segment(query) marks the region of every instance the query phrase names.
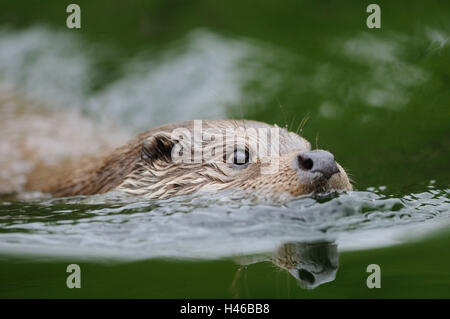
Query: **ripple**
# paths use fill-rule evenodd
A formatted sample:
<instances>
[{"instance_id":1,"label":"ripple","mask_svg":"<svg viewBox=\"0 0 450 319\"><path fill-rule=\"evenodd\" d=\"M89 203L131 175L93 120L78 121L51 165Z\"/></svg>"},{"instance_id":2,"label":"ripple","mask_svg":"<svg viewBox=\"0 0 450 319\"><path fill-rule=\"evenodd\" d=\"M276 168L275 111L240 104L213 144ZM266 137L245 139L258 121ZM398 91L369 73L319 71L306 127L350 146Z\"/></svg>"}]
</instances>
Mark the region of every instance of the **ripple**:
<instances>
[{"instance_id":1,"label":"ripple","mask_svg":"<svg viewBox=\"0 0 450 319\"><path fill-rule=\"evenodd\" d=\"M423 192L397 197L383 193L384 188L380 187L367 191L357 191L300 198L284 204L253 201L244 195L227 194L182 196L167 200L143 201L122 198L113 193L88 197L84 196L61 199L36 200L25 202L3 202L0 214L0 251L18 254L32 254L125 260L158 257L189 258L217 258L271 251L286 241L338 240L341 250L395 244L401 234L407 241L414 237L415 229L431 229L448 224L450 220L450 202L448 189L439 190L430 188Z\"/></svg>"}]
</instances>

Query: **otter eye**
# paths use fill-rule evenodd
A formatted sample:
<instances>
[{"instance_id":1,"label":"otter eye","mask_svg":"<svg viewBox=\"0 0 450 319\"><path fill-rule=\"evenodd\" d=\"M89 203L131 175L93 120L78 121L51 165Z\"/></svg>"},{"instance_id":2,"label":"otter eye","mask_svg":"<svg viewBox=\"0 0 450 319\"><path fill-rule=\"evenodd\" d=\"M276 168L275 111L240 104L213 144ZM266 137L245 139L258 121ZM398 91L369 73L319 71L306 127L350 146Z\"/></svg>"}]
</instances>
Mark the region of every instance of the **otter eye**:
<instances>
[{"instance_id":1,"label":"otter eye","mask_svg":"<svg viewBox=\"0 0 450 319\"><path fill-rule=\"evenodd\" d=\"M233 156L233 164L236 165L241 166L245 165L249 163L250 157L249 152L246 150L235 150Z\"/></svg>"}]
</instances>

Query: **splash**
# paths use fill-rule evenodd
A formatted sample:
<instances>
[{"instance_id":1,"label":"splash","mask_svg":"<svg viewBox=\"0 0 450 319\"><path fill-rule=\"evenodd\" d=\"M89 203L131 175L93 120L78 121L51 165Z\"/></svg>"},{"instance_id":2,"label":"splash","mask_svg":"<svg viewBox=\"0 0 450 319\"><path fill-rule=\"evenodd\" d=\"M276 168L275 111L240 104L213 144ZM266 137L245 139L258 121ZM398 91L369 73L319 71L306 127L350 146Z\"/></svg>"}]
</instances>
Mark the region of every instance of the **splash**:
<instances>
[{"instance_id":1,"label":"splash","mask_svg":"<svg viewBox=\"0 0 450 319\"><path fill-rule=\"evenodd\" d=\"M99 45L94 45L69 32L57 31L41 25L22 30L0 30L0 132L1 136L0 151L5 155L0 158L0 193L20 192L26 182L26 175L40 164L51 165L102 152L120 146L136 134L164 123L195 119L215 119L226 118L230 105L239 105L244 97L244 86L258 77L261 72L269 73L257 59L251 63L242 63L256 57L270 59L271 48L253 41L227 39L205 30L195 30L179 41L170 45L160 54L149 50L116 62L121 76L97 90L93 90L95 80L101 72L98 66L102 58L115 49ZM268 74L268 78L276 78Z\"/></svg>"},{"instance_id":2,"label":"splash","mask_svg":"<svg viewBox=\"0 0 450 319\"><path fill-rule=\"evenodd\" d=\"M272 92L279 85L281 80L274 69L266 66L267 62L288 54L266 44L246 39L229 39L202 29L194 30L184 38L169 45L161 52L149 49L126 58L115 60L120 77L103 85L99 90L94 90L96 78L100 77L102 72L99 65L103 57L117 49L90 43L71 33L54 30L40 25L22 30L0 30L0 80L3 86L9 89L17 89L20 93L46 107L58 111L71 107L80 110L91 119L120 123L130 131L136 133L165 123L183 120L226 118L233 108L241 103L245 97L244 86L259 80L262 75L266 78L265 91Z\"/></svg>"},{"instance_id":3,"label":"splash","mask_svg":"<svg viewBox=\"0 0 450 319\"><path fill-rule=\"evenodd\" d=\"M182 196L170 199L149 202L122 200L113 193L89 197L81 197L24 202L2 202L0 212L0 251L17 254L30 254L60 256L77 256L81 258L102 258L120 260L134 260L158 257L209 259L274 251L278 247L286 242L319 241L337 241L340 250L357 249L395 244L435 229L450 224L450 189L440 190L431 188L424 192L398 197L383 194L380 190L343 193L300 198L287 204L257 203L245 197L228 194Z\"/></svg>"}]
</instances>

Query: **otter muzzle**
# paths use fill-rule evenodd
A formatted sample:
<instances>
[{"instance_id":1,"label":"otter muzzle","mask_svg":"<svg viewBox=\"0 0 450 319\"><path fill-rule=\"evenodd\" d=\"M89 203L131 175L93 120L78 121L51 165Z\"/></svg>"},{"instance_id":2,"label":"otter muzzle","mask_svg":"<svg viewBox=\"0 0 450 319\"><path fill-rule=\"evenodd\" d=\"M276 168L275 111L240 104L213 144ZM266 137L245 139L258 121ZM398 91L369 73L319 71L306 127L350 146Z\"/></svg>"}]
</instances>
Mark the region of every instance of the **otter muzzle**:
<instances>
[{"instance_id":1,"label":"otter muzzle","mask_svg":"<svg viewBox=\"0 0 450 319\"><path fill-rule=\"evenodd\" d=\"M340 172L335 160L334 156L329 152L322 150L314 150L312 151L305 152L298 154L296 158L299 170L311 173L321 173L327 180L333 175Z\"/></svg>"}]
</instances>

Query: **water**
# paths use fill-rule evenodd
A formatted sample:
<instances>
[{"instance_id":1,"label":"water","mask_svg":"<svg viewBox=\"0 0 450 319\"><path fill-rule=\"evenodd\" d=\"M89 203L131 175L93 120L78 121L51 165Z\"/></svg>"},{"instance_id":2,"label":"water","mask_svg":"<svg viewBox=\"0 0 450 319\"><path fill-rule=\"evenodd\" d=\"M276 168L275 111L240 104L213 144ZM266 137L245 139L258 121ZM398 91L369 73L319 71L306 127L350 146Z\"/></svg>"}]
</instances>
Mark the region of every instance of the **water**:
<instances>
[{"instance_id":1,"label":"water","mask_svg":"<svg viewBox=\"0 0 450 319\"><path fill-rule=\"evenodd\" d=\"M221 194L184 196L166 200L144 201L114 193L58 199L41 197L37 194L25 194L20 201L5 195L0 199L0 296L15 297L375 297L449 297L450 169L450 103L449 94L450 20L446 1L403 5L383 2L383 28L369 31L364 25L365 9L333 1L322 3L286 3L283 7L263 0L257 8L252 2L228 2L219 9L211 7L207 0L184 6L139 4L135 9L80 3L86 14L82 31L68 31L54 12L66 12L59 2L48 2L45 9L36 4L0 4L0 183L20 193L26 173L33 168L36 156L47 164L121 145L136 134L163 123L189 119L246 118L275 123L296 131L304 118L310 118L300 131L313 145L332 151L354 180L355 191L302 197L284 204L256 201L245 194ZM79 291L65 288L66 268L69 263L80 264L87 280ZM376 263L382 268L383 289L371 290L366 287L367 265ZM120 10L121 23L103 25L116 17ZM31 153L20 152L17 145L30 149ZM101 15L104 19L89 18Z\"/></svg>"},{"instance_id":2,"label":"water","mask_svg":"<svg viewBox=\"0 0 450 319\"><path fill-rule=\"evenodd\" d=\"M310 197L301 198L285 204L258 203L243 195L212 195L182 196L172 199L149 202L123 200L113 194L65 199L36 200L24 202L3 202L1 215L0 252L19 254L25 253L106 260L136 260L159 257L214 259L271 252L283 244L289 242L336 241L341 251L388 245L411 237L411 229L420 229L423 233L448 226L450 209L449 190L431 190L398 198L374 191L370 192L356 191L343 194L329 194L314 198ZM370 239L361 239L370 230Z\"/></svg>"}]
</instances>

